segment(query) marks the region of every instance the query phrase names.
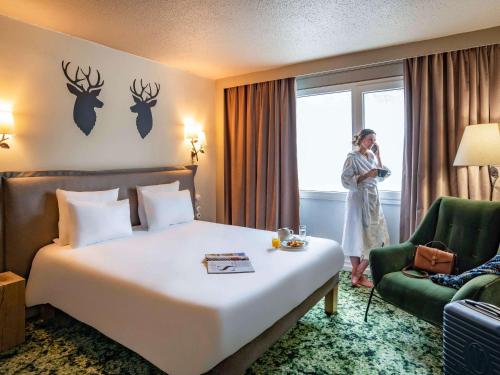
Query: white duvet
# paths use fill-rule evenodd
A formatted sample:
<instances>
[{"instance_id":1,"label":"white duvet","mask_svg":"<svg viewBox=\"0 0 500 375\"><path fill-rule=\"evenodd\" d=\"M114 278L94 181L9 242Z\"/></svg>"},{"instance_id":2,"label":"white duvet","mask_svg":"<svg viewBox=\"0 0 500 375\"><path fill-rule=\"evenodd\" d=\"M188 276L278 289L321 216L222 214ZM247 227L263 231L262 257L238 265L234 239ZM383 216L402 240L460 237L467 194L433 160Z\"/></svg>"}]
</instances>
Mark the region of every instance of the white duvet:
<instances>
[{"instance_id":1,"label":"white duvet","mask_svg":"<svg viewBox=\"0 0 500 375\"><path fill-rule=\"evenodd\" d=\"M189 223L176 225L158 232L136 231L132 237L114 240L76 249L52 244L41 249L34 259L27 285L26 296L27 306L49 303L136 352L169 374L198 374L207 371L248 343L295 307L342 268L344 257L340 246L332 240L312 238L308 250L288 251L270 249L272 232L199 221ZM203 263L204 253L247 252L255 269L255 273L227 274L208 274Z\"/></svg>"}]
</instances>

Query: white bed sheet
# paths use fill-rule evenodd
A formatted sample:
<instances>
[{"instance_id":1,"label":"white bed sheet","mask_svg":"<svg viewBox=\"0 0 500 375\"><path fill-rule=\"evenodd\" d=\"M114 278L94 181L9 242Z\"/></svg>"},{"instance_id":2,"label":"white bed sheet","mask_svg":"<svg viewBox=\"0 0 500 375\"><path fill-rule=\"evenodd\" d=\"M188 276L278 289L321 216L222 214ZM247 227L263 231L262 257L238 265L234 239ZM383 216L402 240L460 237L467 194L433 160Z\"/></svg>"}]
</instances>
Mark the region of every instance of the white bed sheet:
<instances>
[{"instance_id":1,"label":"white bed sheet","mask_svg":"<svg viewBox=\"0 0 500 375\"><path fill-rule=\"evenodd\" d=\"M51 244L41 249L35 257L27 284L26 297L27 306L49 303L136 352L169 374L198 374L207 371L248 343L290 311L341 269L345 260L340 245L331 239L311 238L309 249L302 251L287 251L270 249L272 232L199 221L193 221L156 232L137 230L132 237L114 240L77 249ZM239 274L208 274L202 261L206 252L247 252L256 272Z\"/></svg>"}]
</instances>

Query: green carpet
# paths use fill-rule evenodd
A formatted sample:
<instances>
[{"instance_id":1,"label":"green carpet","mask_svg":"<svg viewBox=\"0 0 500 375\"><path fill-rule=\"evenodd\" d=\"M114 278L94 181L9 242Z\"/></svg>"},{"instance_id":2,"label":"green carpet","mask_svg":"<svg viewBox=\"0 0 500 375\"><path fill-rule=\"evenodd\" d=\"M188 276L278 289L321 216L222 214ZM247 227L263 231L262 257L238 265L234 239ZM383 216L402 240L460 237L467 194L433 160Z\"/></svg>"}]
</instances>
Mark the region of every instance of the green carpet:
<instances>
[{"instance_id":1,"label":"green carpet","mask_svg":"<svg viewBox=\"0 0 500 375\"><path fill-rule=\"evenodd\" d=\"M363 322L364 309L368 298L368 290L364 288L351 288L349 273L342 273L340 289L338 314L328 317L323 313L323 301L319 303L257 361L246 373L251 374L431 374L435 375L442 374L442 351L441 330L377 299L372 304L368 323ZM63 314L58 314L55 319L47 323L37 320L28 321L25 343L0 355L0 374L161 374L163 373L138 355L109 339L93 329Z\"/></svg>"}]
</instances>

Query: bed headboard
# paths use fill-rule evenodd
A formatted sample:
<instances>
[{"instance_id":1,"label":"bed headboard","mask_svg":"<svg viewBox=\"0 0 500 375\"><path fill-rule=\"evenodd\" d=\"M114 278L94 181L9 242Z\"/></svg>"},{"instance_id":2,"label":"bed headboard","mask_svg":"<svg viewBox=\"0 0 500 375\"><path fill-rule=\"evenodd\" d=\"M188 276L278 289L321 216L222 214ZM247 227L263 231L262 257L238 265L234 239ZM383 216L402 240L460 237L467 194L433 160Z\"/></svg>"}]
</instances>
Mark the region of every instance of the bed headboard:
<instances>
[{"instance_id":1,"label":"bed headboard","mask_svg":"<svg viewBox=\"0 0 500 375\"><path fill-rule=\"evenodd\" d=\"M197 166L187 166L185 167L169 167L138 169L95 171L54 171L32 172L6 172L0 173L0 252L2 263L2 270L8 270L24 277L28 276L32 261L37 251L58 236L58 207L55 192L57 188L76 191L92 191L105 190L119 187L119 199L130 199L132 225L140 224L137 212L137 199L136 186L150 185L168 183L180 180L180 190L189 189L194 203L195 190L194 181Z\"/></svg>"}]
</instances>

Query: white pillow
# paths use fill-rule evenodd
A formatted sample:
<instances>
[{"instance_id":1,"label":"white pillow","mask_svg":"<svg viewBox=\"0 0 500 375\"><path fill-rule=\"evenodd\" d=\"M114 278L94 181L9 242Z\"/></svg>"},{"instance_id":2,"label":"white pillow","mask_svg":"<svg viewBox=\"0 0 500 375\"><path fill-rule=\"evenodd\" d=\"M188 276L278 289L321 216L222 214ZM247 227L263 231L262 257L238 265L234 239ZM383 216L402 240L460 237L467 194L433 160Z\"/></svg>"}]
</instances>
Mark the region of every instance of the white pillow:
<instances>
[{"instance_id":1,"label":"white pillow","mask_svg":"<svg viewBox=\"0 0 500 375\"><path fill-rule=\"evenodd\" d=\"M67 201L70 220L69 235L69 239L71 247L75 248L112 239L128 236L132 235L132 228L130 218L130 212L129 199L112 202L89 202Z\"/></svg>"},{"instance_id":2,"label":"white pillow","mask_svg":"<svg viewBox=\"0 0 500 375\"><path fill-rule=\"evenodd\" d=\"M174 192L179 191L179 181L175 181L175 182L167 184L154 185L146 186L137 186L138 210L138 214L141 224L143 228L148 228L148 223L144 207L143 196L143 192Z\"/></svg>"},{"instance_id":3,"label":"white pillow","mask_svg":"<svg viewBox=\"0 0 500 375\"><path fill-rule=\"evenodd\" d=\"M190 191L188 189L176 192L143 192L145 213L146 213L149 229L152 230L164 229L170 225L192 221L194 217Z\"/></svg>"},{"instance_id":4,"label":"white pillow","mask_svg":"<svg viewBox=\"0 0 500 375\"><path fill-rule=\"evenodd\" d=\"M118 196L119 188L103 191L77 192L73 191L67 191L60 189L56 189L56 196L58 201L59 215L59 221L58 225L59 229L59 238L54 240L54 242L61 246L69 244L69 224L68 200L75 201L105 202L118 200Z\"/></svg>"}]
</instances>

